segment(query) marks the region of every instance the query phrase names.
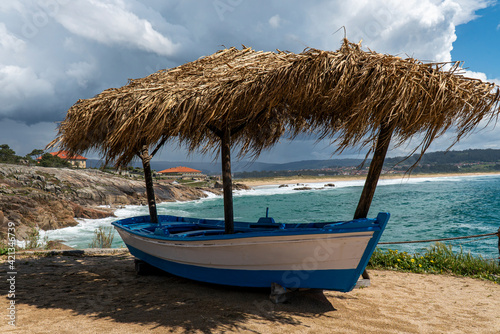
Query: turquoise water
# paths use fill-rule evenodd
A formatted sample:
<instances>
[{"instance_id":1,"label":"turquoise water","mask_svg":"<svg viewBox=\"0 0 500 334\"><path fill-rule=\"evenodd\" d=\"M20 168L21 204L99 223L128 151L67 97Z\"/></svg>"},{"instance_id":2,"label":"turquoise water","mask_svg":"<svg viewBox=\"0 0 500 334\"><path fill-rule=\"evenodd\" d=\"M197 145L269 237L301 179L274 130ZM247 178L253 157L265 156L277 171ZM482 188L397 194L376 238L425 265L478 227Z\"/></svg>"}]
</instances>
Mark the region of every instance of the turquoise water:
<instances>
[{"instance_id":1,"label":"turquoise water","mask_svg":"<svg viewBox=\"0 0 500 334\"><path fill-rule=\"evenodd\" d=\"M368 217L375 217L379 211L391 212L391 218L380 242L433 239L481 234L496 232L500 226L500 175L481 176L428 178L419 178L391 180L382 180L377 188ZM264 215L269 206L269 214L278 222L319 222L345 220L351 219L363 187L363 181L338 181L335 188L323 187L324 183L307 184L312 190L303 191L293 190L293 186L282 188L275 186L257 187L253 190L235 192L234 197L235 220L255 221ZM221 197L212 196L206 199L188 202L163 203L158 205L159 214L209 218L223 218L223 206ZM92 239L94 229L98 226L108 226L117 217L98 220L82 220L78 226L54 231L46 232L50 240L58 239L73 247L86 248ZM488 258L498 258L497 236L486 239L472 242L468 239L449 242L458 251L461 245L465 251ZM118 218L149 214L146 207L130 206L116 211ZM429 247L429 243L419 244L389 245L380 247L412 252L417 252ZM117 234L113 246L118 248L123 245Z\"/></svg>"}]
</instances>

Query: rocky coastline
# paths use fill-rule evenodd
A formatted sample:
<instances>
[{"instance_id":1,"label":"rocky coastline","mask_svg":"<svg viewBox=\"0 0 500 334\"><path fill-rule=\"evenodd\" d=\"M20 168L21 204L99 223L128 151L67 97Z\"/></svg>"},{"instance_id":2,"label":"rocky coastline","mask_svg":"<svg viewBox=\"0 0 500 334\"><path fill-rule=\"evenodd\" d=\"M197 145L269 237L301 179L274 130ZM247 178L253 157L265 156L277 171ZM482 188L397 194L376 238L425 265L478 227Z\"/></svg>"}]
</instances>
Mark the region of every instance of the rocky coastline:
<instances>
[{"instance_id":1,"label":"rocky coastline","mask_svg":"<svg viewBox=\"0 0 500 334\"><path fill-rule=\"evenodd\" d=\"M20 240L24 239L33 227L48 230L78 225L75 218L89 218L94 219L112 216L115 209L125 205L146 205L146 192L144 180L120 176L94 169L47 168L46 167L0 164L0 234L6 234L8 222L14 222L16 226L16 237ZM154 186L157 202L194 200L206 197L208 191L219 195L222 190L210 188L198 188L155 182Z\"/></svg>"}]
</instances>

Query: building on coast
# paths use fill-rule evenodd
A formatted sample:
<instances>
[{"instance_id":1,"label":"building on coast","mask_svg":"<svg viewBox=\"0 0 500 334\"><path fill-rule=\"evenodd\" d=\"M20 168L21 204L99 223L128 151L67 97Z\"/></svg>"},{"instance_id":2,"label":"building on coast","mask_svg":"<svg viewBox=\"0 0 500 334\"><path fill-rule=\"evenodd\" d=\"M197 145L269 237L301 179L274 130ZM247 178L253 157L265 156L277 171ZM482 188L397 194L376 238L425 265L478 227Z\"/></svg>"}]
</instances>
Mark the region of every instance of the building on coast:
<instances>
[{"instance_id":1,"label":"building on coast","mask_svg":"<svg viewBox=\"0 0 500 334\"><path fill-rule=\"evenodd\" d=\"M54 152L50 152L51 155L56 156L60 158L69 162L73 167L80 168L86 168L86 164L87 158L84 157L80 155L73 155L71 154L67 151L62 150L60 151ZM36 159L39 161L42 158L40 157Z\"/></svg>"},{"instance_id":2,"label":"building on coast","mask_svg":"<svg viewBox=\"0 0 500 334\"><path fill-rule=\"evenodd\" d=\"M203 175L201 171L187 167L179 166L180 167L176 167L163 170L158 172L159 175L162 176L169 178L177 179L188 178L192 178L201 179L206 177L206 175Z\"/></svg>"}]
</instances>

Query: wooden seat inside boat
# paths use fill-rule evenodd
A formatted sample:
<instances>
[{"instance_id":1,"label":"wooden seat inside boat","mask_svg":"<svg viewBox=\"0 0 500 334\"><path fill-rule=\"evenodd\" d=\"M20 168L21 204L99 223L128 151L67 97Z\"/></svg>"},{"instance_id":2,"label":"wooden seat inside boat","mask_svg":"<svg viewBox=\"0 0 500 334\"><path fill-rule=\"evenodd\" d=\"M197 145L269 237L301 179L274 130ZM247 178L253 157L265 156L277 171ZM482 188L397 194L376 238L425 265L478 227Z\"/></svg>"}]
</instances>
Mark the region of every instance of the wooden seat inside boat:
<instances>
[{"instance_id":1,"label":"wooden seat inside boat","mask_svg":"<svg viewBox=\"0 0 500 334\"><path fill-rule=\"evenodd\" d=\"M186 237L206 236L209 235L221 235L225 233L225 229L206 229L204 230L197 230L182 232L170 234L171 236Z\"/></svg>"}]
</instances>

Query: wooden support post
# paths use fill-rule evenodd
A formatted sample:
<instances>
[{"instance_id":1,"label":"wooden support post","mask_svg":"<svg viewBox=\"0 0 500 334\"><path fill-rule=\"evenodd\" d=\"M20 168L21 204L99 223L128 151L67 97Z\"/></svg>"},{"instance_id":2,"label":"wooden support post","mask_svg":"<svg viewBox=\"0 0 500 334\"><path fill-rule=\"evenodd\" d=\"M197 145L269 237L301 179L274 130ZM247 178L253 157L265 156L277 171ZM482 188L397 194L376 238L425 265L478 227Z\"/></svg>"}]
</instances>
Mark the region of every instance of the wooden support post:
<instances>
[{"instance_id":1,"label":"wooden support post","mask_svg":"<svg viewBox=\"0 0 500 334\"><path fill-rule=\"evenodd\" d=\"M356 210L354 215L354 219L365 218L367 217L377 185L380 176L387 151L389 146L393 131L389 124L383 124L380 129L379 137L378 137L375 151L370 165L369 170L361 196ZM365 269L361 278L368 280L370 279L368 272Z\"/></svg>"},{"instance_id":2,"label":"wooden support post","mask_svg":"<svg viewBox=\"0 0 500 334\"><path fill-rule=\"evenodd\" d=\"M224 203L225 232L226 234L230 234L234 233L234 221L233 206L232 187L231 164L231 158L230 154L231 144L231 130L228 128L224 130L221 139L221 151L222 173Z\"/></svg>"},{"instance_id":3,"label":"wooden support post","mask_svg":"<svg viewBox=\"0 0 500 334\"><path fill-rule=\"evenodd\" d=\"M499 259L498 257L499 260L499 266L500 264L500 229L499 227L497 235L499 239L498 242Z\"/></svg>"},{"instance_id":4,"label":"wooden support post","mask_svg":"<svg viewBox=\"0 0 500 334\"><path fill-rule=\"evenodd\" d=\"M147 146L144 146L141 153L140 152L140 157L142 161L146 186L146 191L151 223L158 224L158 217L157 213L155 197L153 185L153 181L150 163L151 159L151 155L149 154Z\"/></svg>"},{"instance_id":5,"label":"wooden support post","mask_svg":"<svg viewBox=\"0 0 500 334\"><path fill-rule=\"evenodd\" d=\"M362 218L366 218L373 198L382 169L385 158L390 142L392 135L392 128L387 124L381 125L381 127L374 154L370 165L369 170L358 205L354 215L354 219Z\"/></svg>"}]
</instances>

